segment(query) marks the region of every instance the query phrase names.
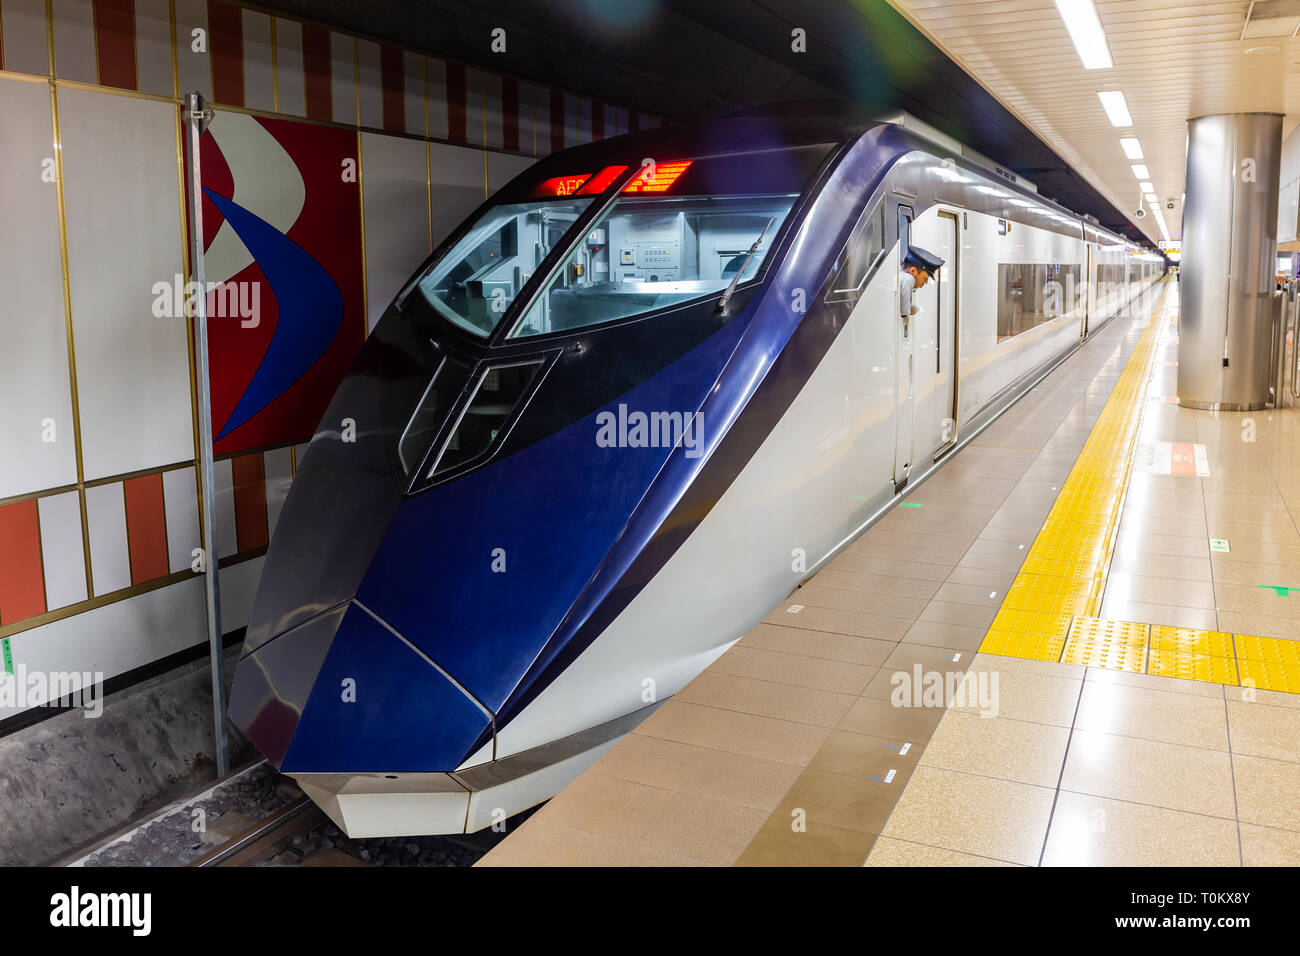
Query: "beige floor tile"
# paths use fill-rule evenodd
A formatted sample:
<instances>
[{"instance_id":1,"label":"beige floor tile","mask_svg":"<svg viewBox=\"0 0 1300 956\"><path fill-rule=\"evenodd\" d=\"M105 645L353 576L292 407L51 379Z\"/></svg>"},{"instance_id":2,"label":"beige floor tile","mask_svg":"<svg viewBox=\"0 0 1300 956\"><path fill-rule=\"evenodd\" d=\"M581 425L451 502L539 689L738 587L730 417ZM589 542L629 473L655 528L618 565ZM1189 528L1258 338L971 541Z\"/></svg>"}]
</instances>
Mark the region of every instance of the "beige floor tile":
<instances>
[{"instance_id":1,"label":"beige floor tile","mask_svg":"<svg viewBox=\"0 0 1300 956\"><path fill-rule=\"evenodd\" d=\"M699 866L703 864L687 855L636 844L534 818L527 821L517 833L505 840L474 865L483 867L525 866L530 867L589 866L597 867L638 866L661 866L666 867Z\"/></svg>"},{"instance_id":2,"label":"beige floor tile","mask_svg":"<svg viewBox=\"0 0 1300 956\"><path fill-rule=\"evenodd\" d=\"M1128 549L1115 551L1110 568L1110 574L1123 573L1184 580L1209 582L1213 580L1210 557L1206 556L1194 557L1149 553ZM1208 542L1206 549L1208 555Z\"/></svg>"},{"instance_id":3,"label":"beige floor tile","mask_svg":"<svg viewBox=\"0 0 1300 956\"><path fill-rule=\"evenodd\" d=\"M1271 581L1258 583L1271 586L1222 584L1216 582L1214 589L1220 611L1251 615L1261 615L1288 619L1295 635L1300 636L1300 595L1284 596L1278 593Z\"/></svg>"},{"instance_id":4,"label":"beige floor tile","mask_svg":"<svg viewBox=\"0 0 1300 956\"><path fill-rule=\"evenodd\" d=\"M1189 581L1136 574L1116 573L1113 568L1106 578L1106 602L1116 601L1150 605L1172 605L1184 608L1199 608L1212 610L1216 607L1214 586L1208 581Z\"/></svg>"},{"instance_id":5,"label":"beige floor tile","mask_svg":"<svg viewBox=\"0 0 1300 956\"><path fill-rule=\"evenodd\" d=\"M1230 700L1226 703L1233 753L1300 763L1300 711L1256 703L1245 703Z\"/></svg>"},{"instance_id":6,"label":"beige floor tile","mask_svg":"<svg viewBox=\"0 0 1300 956\"><path fill-rule=\"evenodd\" d=\"M951 648L958 651L974 651L980 646L987 632L987 628L966 626L935 621L916 621L904 635L901 643Z\"/></svg>"},{"instance_id":7,"label":"beige floor tile","mask_svg":"<svg viewBox=\"0 0 1300 956\"><path fill-rule=\"evenodd\" d=\"M1219 616L1213 609L1185 607L1173 605L1151 604L1127 600L1121 597L1112 597L1108 591L1102 605L1100 617L1110 620L1129 621L1208 630L1223 630Z\"/></svg>"},{"instance_id":8,"label":"beige floor tile","mask_svg":"<svg viewBox=\"0 0 1300 956\"><path fill-rule=\"evenodd\" d=\"M794 765L734 754L644 735L630 734L592 765L591 772L624 780L771 812L798 777L800 770Z\"/></svg>"},{"instance_id":9,"label":"beige floor tile","mask_svg":"<svg viewBox=\"0 0 1300 956\"><path fill-rule=\"evenodd\" d=\"M796 601L790 601L780 606L765 619L765 623L865 637L878 640L899 640L912 622L907 619L803 605Z\"/></svg>"},{"instance_id":10,"label":"beige floor tile","mask_svg":"<svg viewBox=\"0 0 1300 956\"><path fill-rule=\"evenodd\" d=\"M1000 718L987 718L951 710L944 718L926 747L921 758L922 765L1054 788L1059 780L1069 737L1069 728Z\"/></svg>"},{"instance_id":11,"label":"beige floor tile","mask_svg":"<svg viewBox=\"0 0 1300 956\"><path fill-rule=\"evenodd\" d=\"M1001 542L1012 545L1014 550L1004 552L970 551L960 560L955 570L961 569L978 571L991 570L1018 572L1028 552L1028 546L1034 539L1030 538L1027 542Z\"/></svg>"},{"instance_id":12,"label":"beige floor tile","mask_svg":"<svg viewBox=\"0 0 1300 956\"><path fill-rule=\"evenodd\" d=\"M565 826L672 853L684 854L706 863L725 865L732 864L769 817L766 812L595 774L583 774L539 810L534 818L556 825Z\"/></svg>"},{"instance_id":13,"label":"beige floor tile","mask_svg":"<svg viewBox=\"0 0 1300 956\"><path fill-rule=\"evenodd\" d=\"M1072 735L1060 789L1081 793L1231 819L1235 818L1232 769L1228 753L1077 729Z\"/></svg>"},{"instance_id":14,"label":"beige floor tile","mask_svg":"<svg viewBox=\"0 0 1300 956\"><path fill-rule=\"evenodd\" d=\"M974 539L975 535L962 535L926 532L912 532L890 529L881 521L857 540L892 545L899 551L915 547L943 550L955 549L964 551ZM906 517L909 511L896 509L890 512L890 516L899 515Z\"/></svg>"},{"instance_id":15,"label":"beige floor tile","mask_svg":"<svg viewBox=\"0 0 1300 956\"><path fill-rule=\"evenodd\" d=\"M755 648L865 666L878 667L897 645L894 641L878 640L851 635L759 623L744 636L736 646Z\"/></svg>"},{"instance_id":16,"label":"beige floor tile","mask_svg":"<svg viewBox=\"0 0 1300 956\"><path fill-rule=\"evenodd\" d=\"M1061 792L1058 797L1047 839L1043 866L1237 866L1240 860L1236 821L1069 792Z\"/></svg>"},{"instance_id":17,"label":"beige floor tile","mask_svg":"<svg viewBox=\"0 0 1300 956\"><path fill-rule=\"evenodd\" d=\"M889 782L812 769L808 769L795 782L772 816L790 821L796 811L803 810L809 823L817 822L877 835L888 817L905 785L905 778L896 777Z\"/></svg>"},{"instance_id":18,"label":"beige floor tile","mask_svg":"<svg viewBox=\"0 0 1300 956\"><path fill-rule=\"evenodd\" d=\"M909 624L923 611L929 602L923 599L901 597L809 584L795 591L789 601L807 606L879 615L906 619Z\"/></svg>"},{"instance_id":19,"label":"beige floor tile","mask_svg":"<svg viewBox=\"0 0 1300 956\"><path fill-rule=\"evenodd\" d=\"M1295 619L1236 612L1224 610L1218 613L1219 630L1231 633L1264 637L1272 637L1293 640L1300 636L1300 626Z\"/></svg>"},{"instance_id":20,"label":"beige floor tile","mask_svg":"<svg viewBox=\"0 0 1300 956\"><path fill-rule=\"evenodd\" d=\"M908 746L896 739L841 730L832 732L808 767L812 769L864 778L884 778L892 769L895 773L895 780L902 784L909 777L919 758L924 744ZM907 754L901 753L905 745Z\"/></svg>"},{"instance_id":21,"label":"beige floor tile","mask_svg":"<svg viewBox=\"0 0 1300 956\"><path fill-rule=\"evenodd\" d=\"M1300 867L1300 832L1242 823L1240 827L1240 836L1243 864L1247 866L1288 867Z\"/></svg>"},{"instance_id":22,"label":"beige floor tile","mask_svg":"<svg viewBox=\"0 0 1300 956\"><path fill-rule=\"evenodd\" d=\"M1237 754L1233 754L1233 766L1239 819L1243 822L1300 831L1300 764Z\"/></svg>"},{"instance_id":23,"label":"beige floor tile","mask_svg":"<svg viewBox=\"0 0 1300 956\"><path fill-rule=\"evenodd\" d=\"M1037 864L1049 820L1054 793L1053 789L919 766L880 835L1025 865Z\"/></svg>"},{"instance_id":24,"label":"beige floor tile","mask_svg":"<svg viewBox=\"0 0 1300 956\"><path fill-rule=\"evenodd\" d=\"M1227 554L1213 554L1211 560L1213 579L1216 585L1227 584L1254 586L1264 583L1287 587L1300 588L1300 564L1291 566L1237 559L1233 553Z\"/></svg>"},{"instance_id":25,"label":"beige floor tile","mask_svg":"<svg viewBox=\"0 0 1300 956\"><path fill-rule=\"evenodd\" d=\"M675 695L675 700L749 714L830 728L836 725L856 699L851 695L788 685L719 673L707 670Z\"/></svg>"},{"instance_id":26,"label":"beige floor tile","mask_svg":"<svg viewBox=\"0 0 1300 956\"><path fill-rule=\"evenodd\" d=\"M667 701L632 732L634 733L804 767L822 745L831 729L693 704L675 698Z\"/></svg>"},{"instance_id":27,"label":"beige floor tile","mask_svg":"<svg viewBox=\"0 0 1300 956\"><path fill-rule=\"evenodd\" d=\"M875 574L942 583L951 571L948 567L889 557L859 555L846 551L838 556L828 565L828 569L844 570L859 573Z\"/></svg>"},{"instance_id":28,"label":"beige floor tile","mask_svg":"<svg viewBox=\"0 0 1300 956\"><path fill-rule=\"evenodd\" d=\"M923 745L930 738L946 711L944 707L895 706L887 699L861 697L846 714L836 729L882 737L892 742L909 743Z\"/></svg>"},{"instance_id":29,"label":"beige floor tile","mask_svg":"<svg viewBox=\"0 0 1300 956\"><path fill-rule=\"evenodd\" d=\"M1000 604L986 607L976 607L969 604L960 604L931 600L918 619L966 626L987 628L997 614Z\"/></svg>"},{"instance_id":30,"label":"beige floor tile","mask_svg":"<svg viewBox=\"0 0 1300 956\"><path fill-rule=\"evenodd\" d=\"M863 695L893 701L900 705L925 706L940 703L924 694L933 681L937 687L946 688L960 682L974 652L912 643L900 643L864 689Z\"/></svg>"},{"instance_id":31,"label":"beige floor tile","mask_svg":"<svg viewBox=\"0 0 1300 956\"><path fill-rule=\"evenodd\" d=\"M867 666L739 645L729 648L709 669L710 673L738 676L859 696L879 668Z\"/></svg>"},{"instance_id":32,"label":"beige floor tile","mask_svg":"<svg viewBox=\"0 0 1300 956\"><path fill-rule=\"evenodd\" d=\"M1147 532L1140 529L1122 529L1117 539L1117 549L1149 554L1195 557L1204 557L1208 552L1208 536L1203 534L1198 537L1185 537L1165 533Z\"/></svg>"},{"instance_id":33,"label":"beige floor tile","mask_svg":"<svg viewBox=\"0 0 1300 956\"><path fill-rule=\"evenodd\" d=\"M1218 750L1228 751L1228 736L1224 701L1220 698L1147 689L1116 683L1107 683L1088 680L1084 685L1075 724L1079 729Z\"/></svg>"},{"instance_id":34,"label":"beige floor tile","mask_svg":"<svg viewBox=\"0 0 1300 956\"><path fill-rule=\"evenodd\" d=\"M935 600L956 604L967 604L981 608L991 607L996 608L1000 607L1006 588L987 588L973 585L957 584L950 581L944 584L935 595Z\"/></svg>"},{"instance_id":35,"label":"beige floor tile","mask_svg":"<svg viewBox=\"0 0 1300 956\"><path fill-rule=\"evenodd\" d=\"M1125 686L1167 693L1185 694L1220 701L1224 700L1224 686L1210 682L1182 679L1157 675L1142 674L1123 671L1088 667L1085 686L1090 683Z\"/></svg>"},{"instance_id":36,"label":"beige floor tile","mask_svg":"<svg viewBox=\"0 0 1300 956\"><path fill-rule=\"evenodd\" d=\"M908 598L929 600L941 586L937 582L844 570L828 567L813 577L812 583L821 586Z\"/></svg>"},{"instance_id":37,"label":"beige floor tile","mask_svg":"<svg viewBox=\"0 0 1300 956\"><path fill-rule=\"evenodd\" d=\"M792 818L773 814L737 860L736 866L780 867L861 866L877 837L872 833L833 826L819 821L805 820L799 830L794 829Z\"/></svg>"},{"instance_id":38,"label":"beige floor tile","mask_svg":"<svg viewBox=\"0 0 1300 956\"><path fill-rule=\"evenodd\" d=\"M866 861L866 866L879 867L1004 867L1017 865L1004 861L990 859L956 851L904 841L887 837L878 837Z\"/></svg>"},{"instance_id":39,"label":"beige floor tile","mask_svg":"<svg viewBox=\"0 0 1300 956\"><path fill-rule=\"evenodd\" d=\"M1082 680L1037 673L1013 665L1007 666L985 664L981 663L970 668L976 680L984 680L986 690L991 696L994 716L1066 727L1071 725L1082 685ZM979 702L968 699L964 706L952 708L969 714L989 710ZM988 677L980 678L979 672L987 673Z\"/></svg>"},{"instance_id":40,"label":"beige floor tile","mask_svg":"<svg viewBox=\"0 0 1300 956\"><path fill-rule=\"evenodd\" d=\"M1272 706L1294 709L1300 708L1300 694L1272 691L1254 688L1245 688L1228 686L1223 689L1227 700L1253 704L1257 703Z\"/></svg>"},{"instance_id":41,"label":"beige floor tile","mask_svg":"<svg viewBox=\"0 0 1300 956\"><path fill-rule=\"evenodd\" d=\"M1018 572L1011 570L985 569L976 569L964 567L959 565L950 575L946 583L964 584L1001 592L1005 592L1015 580Z\"/></svg>"},{"instance_id":42,"label":"beige floor tile","mask_svg":"<svg viewBox=\"0 0 1300 956\"><path fill-rule=\"evenodd\" d=\"M1083 680L1090 670L1082 665L1068 664L1052 661L1046 661L993 654L980 653L975 656L971 664L972 669L995 669L999 671L1020 671L1036 676L1045 676L1078 680Z\"/></svg>"},{"instance_id":43,"label":"beige floor tile","mask_svg":"<svg viewBox=\"0 0 1300 956\"><path fill-rule=\"evenodd\" d=\"M1120 537L1127 540L1132 537L1144 537L1150 535L1156 535L1180 537L1201 541L1209 537L1204 516L1185 517L1144 515L1139 509L1125 507L1120 526Z\"/></svg>"}]
</instances>

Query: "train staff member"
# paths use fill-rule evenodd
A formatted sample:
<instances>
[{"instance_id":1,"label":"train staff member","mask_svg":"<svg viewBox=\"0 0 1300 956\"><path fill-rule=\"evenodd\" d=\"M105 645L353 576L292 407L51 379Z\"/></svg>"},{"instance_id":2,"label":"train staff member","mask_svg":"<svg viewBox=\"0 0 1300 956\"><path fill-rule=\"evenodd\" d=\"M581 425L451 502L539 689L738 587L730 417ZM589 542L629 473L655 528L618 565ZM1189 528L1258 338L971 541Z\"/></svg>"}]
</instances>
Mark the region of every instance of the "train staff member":
<instances>
[{"instance_id":1,"label":"train staff member","mask_svg":"<svg viewBox=\"0 0 1300 956\"><path fill-rule=\"evenodd\" d=\"M910 245L903 262L900 280L900 314L905 319L920 312L920 306L912 302L912 293L923 287L926 283L944 264L944 260L930 252L914 245Z\"/></svg>"}]
</instances>

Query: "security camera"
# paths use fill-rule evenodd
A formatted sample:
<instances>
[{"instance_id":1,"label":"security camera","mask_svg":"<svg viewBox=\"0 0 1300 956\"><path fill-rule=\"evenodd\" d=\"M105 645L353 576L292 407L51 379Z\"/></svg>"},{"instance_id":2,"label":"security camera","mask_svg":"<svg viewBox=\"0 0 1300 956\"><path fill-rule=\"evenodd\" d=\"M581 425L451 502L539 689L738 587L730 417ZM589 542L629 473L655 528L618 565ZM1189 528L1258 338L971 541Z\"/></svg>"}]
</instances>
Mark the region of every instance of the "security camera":
<instances>
[{"instance_id":1,"label":"security camera","mask_svg":"<svg viewBox=\"0 0 1300 956\"><path fill-rule=\"evenodd\" d=\"M1173 210L1175 207L1175 202L1172 200L1168 200L1166 204L1166 209Z\"/></svg>"},{"instance_id":2,"label":"security camera","mask_svg":"<svg viewBox=\"0 0 1300 956\"><path fill-rule=\"evenodd\" d=\"M1144 208L1139 207L1134 214L1136 218L1140 219L1144 218L1147 214Z\"/></svg>"}]
</instances>

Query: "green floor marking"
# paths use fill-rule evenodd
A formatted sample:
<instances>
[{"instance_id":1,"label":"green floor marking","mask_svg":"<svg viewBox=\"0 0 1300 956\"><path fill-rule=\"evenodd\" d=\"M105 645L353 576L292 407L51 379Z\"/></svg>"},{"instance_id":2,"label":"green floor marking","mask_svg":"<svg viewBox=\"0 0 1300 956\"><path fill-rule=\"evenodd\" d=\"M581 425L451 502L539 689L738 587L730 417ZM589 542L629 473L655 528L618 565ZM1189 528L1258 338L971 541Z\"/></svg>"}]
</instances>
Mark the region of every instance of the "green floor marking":
<instances>
[{"instance_id":1,"label":"green floor marking","mask_svg":"<svg viewBox=\"0 0 1300 956\"><path fill-rule=\"evenodd\" d=\"M922 503L906 502L901 502L900 505L906 507L922 507Z\"/></svg>"},{"instance_id":2,"label":"green floor marking","mask_svg":"<svg viewBox=\"0 0 1300 956\"><path fill-rule=\"evenodd\" d=\"M1278 596L1287 597L1292 589L1287 587L1264 585L1260 584L1259 587L1266 589L1274 590Z\"/></svg>"}]
</instances>

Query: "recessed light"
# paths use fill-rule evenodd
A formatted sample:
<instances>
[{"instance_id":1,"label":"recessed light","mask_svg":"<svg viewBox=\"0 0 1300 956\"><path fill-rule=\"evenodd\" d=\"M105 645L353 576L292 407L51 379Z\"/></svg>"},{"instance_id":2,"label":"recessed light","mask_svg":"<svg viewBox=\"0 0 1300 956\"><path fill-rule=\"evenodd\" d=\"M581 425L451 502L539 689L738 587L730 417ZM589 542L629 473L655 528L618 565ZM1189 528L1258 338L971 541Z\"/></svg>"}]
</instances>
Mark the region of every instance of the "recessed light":
<instances>
[{"instance_id":1,"label":"recessed light","mask_svg":"<svg viewBox=\"0 0 1300 956\"><path fill-rule=\"evenodd\" d=\"M1105 69L1113 66L1105 35L1092 0L1053 0L1063 20L1085 69Z\"/></svg>"},{"instance_id":2,"label":"recessed light","mask_svg":"<svg viewBox=\"0 0 1300 956\"><path fill-rule=\"evenodd\" d=\"M1140 164L1132 164L1131 168L1136 178L1140 180L1145 180L1150 178L1150 174L1146 165Z\"/></svg>"},{"instance_id":3,"label":"recessed light","mask_svg":"<svg viewBox=\"0 0 1300 956\"><path fill-rule=\"evenodd\" d=\"M1146 193L1154 193L1154 185L1149 181L1144 181L1139 184L1140 190Z\"/></svg>"},{"instance_id":4,"label":"recessed light","mask_svg":"<svg viewBox=\"0 0 1300 956\"><path fill-rule=\"evenodd\" d=\"M1125 137L1120 139L1120 143L1127 157L1132 160L1143 159L1143 154L1139 140L1134 137Z\"/></svg>"},{"instance_id":5,"label":"recessed light","mask_svg":"<svg viewBox=\"0 0 1300 956\"><path fill-rule=\"evenodd\" d=\"M1097 94L1108 117L1113 126L1120 127L1133 126L1133 121L1123 92L1118 90L1111 90L1107 91L1101 91Z\"/></svg>"}]
</instances>

